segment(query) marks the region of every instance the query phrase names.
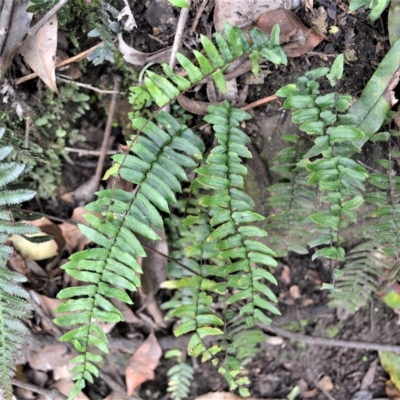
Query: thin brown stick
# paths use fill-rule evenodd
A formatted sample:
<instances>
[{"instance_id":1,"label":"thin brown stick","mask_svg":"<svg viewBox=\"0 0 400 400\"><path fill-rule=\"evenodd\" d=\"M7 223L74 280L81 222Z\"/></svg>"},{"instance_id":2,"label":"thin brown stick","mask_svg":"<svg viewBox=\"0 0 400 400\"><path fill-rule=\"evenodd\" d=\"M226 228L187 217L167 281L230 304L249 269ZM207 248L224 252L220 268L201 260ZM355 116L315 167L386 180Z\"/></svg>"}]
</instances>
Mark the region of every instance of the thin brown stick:
<instances>
[{"instance_id":1,"label":"thin brown stick","mask_svg":"<svg viewBox=\"0 0 400 400\"><path fill-rule=\"evenodd\" d=\"M66 400L69 399L56 388L47 389L41 388L33 384L26 382L20 380L12 377L11 381L13 385L29 390L42 395L46 397L46 399L51 400Z\"/></svg>"},{"instance_id":2,"label":"thin brown stick","mask_svg":"<svg viewBox=\"0 0 400 400\"><path fill-rule=\"evenodd\" d=\"M35 25L28 30L28 36L35 36L37 33L51 17L57 13L69 0L60 0L57 4L44 15Z\"/></svg>"},{"instance_id":3,"label":"thin brown stick","mask_svg":"<svg viewBox=\"0 0 400 400\"><path fill-rule=\"evenodd\" d=\"M111 135L112 125L115 113L118 94L121 83L121 77L115 77L114 86L111 102L105 130L99 157L94 179L94 186L96 191L99 185L102 175L103 168L110 136Z\"/></svg>"},{"instance_id":4,"label":"thin brown stick","mask_svg":"<svg viewBox=\"0 0 400 400\"><path fill-rule=\"evenodd\" d=\"M75 56L69 58L60 62L60 63L56 64L56 68L59 68L63 66L71 64L71 63L79 61L85 58L87 55L100 46L104 44L101 42L96 45L82 52ZM18 85L26 81L36 78L39 75L36 73L31 73L15 80L13 84Z\"/></svg>"},{"instance_id":5,"label":"thin brown stick","mask_svg":"<svg viewBox=\"0 0 400 400\"><path fill-rule=\"evenodd\" d=\"M150 246L146 245L142 243L143 248L144 248L153 252L168 260L169 261L174 263L178 265L184 269L194 274L194 275L201 276L201 274L200 274L177 260L172 258L165 254L158 251Z\"/></svg>"},{"instance_id":6,"label":"thin brown stick","mask_svg":"<svg viewBox=\"0 0 400 400\"><path fill-rule=\"evenodd\" d=\"M263 324L259 324L260 328L265 331L271 333L278 335L285 338L306 343L312 345L318 345L328 347L335 347L355 349L360 349L366 351L387 351L394 352L400 355L400 346L396 345L373 343L369 342L355 341L351 341L335 339L331 339L320 337L313 337L296 333L290 332L275 326L270 326Z\"/></svg>"},{"instance_id":7,"label":"thin brown stick","mask_svg":"<svg viewBox=\"0 0 400 400\"><path fill-rule=\"evenodd\" d=\"M204 11L205 7L207 6L208 0L203 0L202 4L201 4L200 8L199 8L192 26L189 32L189 35L192 35L194 32L197 26L201 16Z\"/></svg>"},{"instance_id":8,"label":"thin brown stick","mask_svg":"<svg viewBox=\"0 0 400 400\"><path fill-rule=\"evenodd\" d=\"M273 95L260 99L241 108L242 110L246 111L250 109L254 108L269 102L276 100L278 100L278 97L274 95Z\"/></svg>"}]
</instances>

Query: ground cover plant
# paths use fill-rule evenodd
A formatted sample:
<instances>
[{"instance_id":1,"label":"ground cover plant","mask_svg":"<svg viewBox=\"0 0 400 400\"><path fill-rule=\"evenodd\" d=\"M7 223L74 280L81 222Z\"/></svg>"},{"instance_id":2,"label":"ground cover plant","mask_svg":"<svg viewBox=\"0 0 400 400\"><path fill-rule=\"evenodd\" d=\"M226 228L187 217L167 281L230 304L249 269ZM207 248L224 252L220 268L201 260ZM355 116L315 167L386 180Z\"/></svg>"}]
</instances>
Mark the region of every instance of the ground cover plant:
<instances>
[{"instance_id":1,"label":"ground cover plant","mask_svg":"<svg viewBox=\"0 0 400 400\"><path fill-rule=\"evenodd\" d=\"M195 49L149 53L141 53L126 44L122 35L137 25L128 2L120 13L114 5L100 1L89 4L35 1L27 9L28 3L2 4L1 22L13 33L19 23L25 42L20 46L6 36L2 50L3 94L16 114L2 113L1 144L2 265L0 281L0 340L3 398L12 398L12 385L22 385L14 377L21 346L30 331L28 322L32 305L37 313L50 298L22 288L31 273L23 273L10 258L14 247L27 259L34 258L26 252L29 242L45 244L53 237L58 247L54 260L45 266L48 293L53 295L45 328L56 333L71 368L66 379L68 387L56 390L32 388L43 395L76 397L101 378L109 385L108 399L126 389L104 376L104 360L108 361L113 332L133 334L123 321L139 326L149 335L127 362L125 373L127 396L131 396L141 383L152 378L162 353L154 331L170 327L176 337L185 337L187 355L197 357L215 367L230 389L245 397L252 394L252 384L244 368L261 350L267 332L286 334L269 326L279 314L276 272L280 260L310 253L310 261L322 260L330 275L318 287L327 290L330 305L352 314L369 304L378 292L389 307L399 308L397 291L399 238L396 164L399 117L395 110L400 56L396 21L400 19L397 3L393 1L388 12L390 47L358 97L346 92L346 68L351 60L349 51L324 60L324 65L308 68L291 81L285 80L266 101L279 100L298 130L281 136L285 148L268 156L275 159L270 171L280 176L265 188L270 193L266 205L270 212L263 215L246 187L251 157L256 156L250 136L245 132L253 105L241 107L234 101L225 99L232 79L251 70L256 77L262 73L262 62L278 71L288 65L288 57L303 57L328 36L304 26L291 10L276 10L253 18L253 26L243 29L223 21L223 30L199 35ZM29 130L34 129L35 149L41 149L44 128L55 129L57 151L66 151L64 138L78 144L84 135L72 126L87 112L89 103L101 104L109 91L113 96L100 153L99 162L94 178L84 183L87 193L76 191L64 194L59 200L84 200L86 212L72 235L81 238L72 244L66 240L65 225L39 228L29 223L44 215L18 206L36 196L31 184L39 186L41 163L53 163L40 152L29 151ZM95 65L113 65L124 78L116 78L113 91L98 90L93 96L57 87L55 71L57 26L68 28L85 8L89 37L102 39L102 44L92 47L88 59ZM8 81L13 74L20 75L21 57L49 88L42 103L47 109L33 108ZM164 355L175 361L167 373L171 398L188 398L194 373L181 350L174 349ZM128 88L130 108L122 110L118 129L126 141L112 157L110 168L103 168L116 105L116 96L121 86ZM380 18L389 2L351 2L345 12L371 6L370 19ZM359 158L373 142L385 150L368 166ZM377 345L384 368L394 374L388 347ZM138 300L154 321L135 317L131 307ZM207 84L210 103L198 102L201 84ZM190 3L173 1L184 21ZM192 123L190 114L203 115L201 125L208 137ZM75 102L73 118L63 117L70 101ZM155 243L170 243L170 253L155 249ZM21 140L19 115L25 118L25 141ZM79 45L79 33L72 28L69 40ZM165 294L160 308L155 297L161 286ZM229 67L244 60L248 67L238 71ZM104 170L108 183L104 189L97 190ZM169 261L168 267L150 257L153 253ZM126 62L144 67L138 76ZM290 393L296 397L302 389L297 384ZM204 1L197 14L199 18L208 5ZM117 35L120 54L116 53L113 40ZM26 362L33 364L33 355L24 353ZM164 13L171 12L171 4L164 2ZM154 271L158 267L164 272L160 279ZM47 187L44 197L56 196ZM50 97L59 90L61 101ZM22 76L15 81L19 85L27 78ZM62 276L62 284L56 283L55 276ZM81 87L96 90L90 83ZM15 235L27 241L21 245ZM164 319L159 308L167 310ZM180 31L173 45L179 44ZM144 373L143 364L150 364Z\"/></svg>"}]
</instances>

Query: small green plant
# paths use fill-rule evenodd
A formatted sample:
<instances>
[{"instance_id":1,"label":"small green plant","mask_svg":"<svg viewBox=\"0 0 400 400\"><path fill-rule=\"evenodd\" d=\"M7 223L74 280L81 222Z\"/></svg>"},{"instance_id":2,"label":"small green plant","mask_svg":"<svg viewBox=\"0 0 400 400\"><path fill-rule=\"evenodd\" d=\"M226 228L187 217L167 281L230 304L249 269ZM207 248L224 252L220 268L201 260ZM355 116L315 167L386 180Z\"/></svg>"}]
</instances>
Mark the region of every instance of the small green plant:
<instances>
[{"instance_id":1,"label":"small green plant","mask_svg":"<svg viewBox=\"0 0 400 400\"><path fill-rule=\"evenodd\" d=\"M370 16L370 20L375 20L379 18L384 10L386 9L390 1L391 0L350 0L350 11L354 11L361 7L367 8L371 9Z\"/></svg>"},{"instance_id":2,"label":"small green plant","mask_svg":"<svg viewBox=\"0 0 400 400\"><path fill-rule=\"evenodd\" d=\"M176 364L168 370L167 374L168 378L168 387L167 391L171 394L171 398L175 400L183 400L187 398L190 390L190 386L194 376L194 371L191 366L184 362L183 356L181 350L177 349L173 349L166 352L164 357L168 359L169 358L175 359Z\"/></svg>"},{"instance_id":3,"label":"small green plant","mask_svg":"<svg viewBox=\"0 0 400 400\"><path fill-rule=\"evenodd\" d=\"M59 89L59 96L47 89L46 95L41 103L32 111L31 116L35 119L29 131L29 137L27 142L28 148L23 151L15 152L9 155L9 160L21 162L29 167L24 175L24 181L31 182L39 197L46 199L54 197L54 193L60 184L63 161L71 162L64 147L68 145L74 145L85 140L84 136L79 133L76 124L89 108L89 96L79 91L78 87L71 85L62 85ZM30 125L31 121L16 120L15 115L6 112L0 114L4 126L9 128L19 140L19 149L23 148L26 137L26 124Z\"/></svg>"}]
</instances>

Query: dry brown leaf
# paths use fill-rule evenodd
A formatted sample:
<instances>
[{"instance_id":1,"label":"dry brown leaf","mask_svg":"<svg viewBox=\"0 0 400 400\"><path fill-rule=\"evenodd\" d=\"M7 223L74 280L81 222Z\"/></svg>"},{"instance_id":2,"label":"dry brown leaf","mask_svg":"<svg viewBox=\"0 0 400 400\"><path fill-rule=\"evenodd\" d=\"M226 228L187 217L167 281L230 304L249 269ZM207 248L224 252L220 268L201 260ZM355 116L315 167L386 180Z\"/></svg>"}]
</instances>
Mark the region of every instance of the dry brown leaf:
<instances>
[{"instance_id":1,"label":"dry brown leaf","mask_svg":"<svg viewBox=\"0 0 400 400\"><path fill-rule=\"evenodd\" d=\"M301 56L315 47L323 40L329 40L328 37L321 33L306 27L302 22L292 11L283 9L278 9L276 10L268 11L260 15L254 25L269 36L275 24L279 24L280 28L280 40L283 48L288 57L297 57Z\"/></svg>"},{"instance_id":2,"label":"dry brown leaf","mask_svg":"<svg viewBox=\"0 0 400 400\"><path fill-rule=\"evenodd\" d=\"M163 315L159 307L159 305L155 297L160 287L160 284L166 280L166 273L167 259L162 254L168 256L168 246L165 232L159 230L155 230L161 239L155 242L153 242L145 238L141 238L141 242L148 249L147 256L141 260L141 265L143 272L141 278L142 288L139 293L142 295L142 302L148 312L153 319L157 327L157 328L166 327ZM151 252L150 248L156 250Z\"/></svg>"},{"instance_id":3,"label":"dry brown leaf","mask_svg":"<svg viewBox=\"0 0 400 400\"><path fill-rule=\"evenodd\" d=\"M0 18L2 25L7 28L5 32L0 32L0 66L1 74L3 77L11 64L14 56L19 49L25 36L28 31L33 14L25 12L29 4L30 0L22 0L17 2L6 1L1 2L2 6L0 10ZM8 22L4 19L8 19Z\"/></svg>"},{"instance_id":4,"label":"dry brown leaf","mask_svg":"<svg viewBox=\"0 0 400 400\"><path fill-rule=\"evenodd\" d=\"M114 392L112 392L105 398L102 400L121 400L121 393L113 391Z\"/></svg>"},{"instance_id":5,"label":"dry brown leaf","mask_svg":"<svg viewBox=\"0 0 400 400\"><path fill-rule=\"evenodd\" d=\"M110 299L111 303L121 312L124 318L124 322L128 323L132 323L137 327L143 326L143 321L135 315L129 305L122 301L117 299Z\"/></svg>"},{"instance_id":6,"label":"dry brown leaf","mask_svg":"<svg viewBox=\"0 0 400 400\"><path fill-rule=\"evenodd\" d=\"M15 251L13 251L10 256L8 261L9 263L10 269L11 269L16 272L27 277L31 276L30 275L30 272L24 260L21 256L20 254Z\"/></svg>"},{"instance_id":7,"label":"dry brown leaf","mask_svg":"<svg viewBox=\"0 0 400 400\"><path fill-rule=\"evenodd\" d=\"M71 63L71 64L58 68L58 73L61 73L62 75L67 77L71 79L77 79L81 77L82 76L82 72L77 63ZM67 53L59 49L57 49L56 54L56 65L70 58Z\"/></svg>"},{"instance_id":8,"label":"dry brown leaf","mask_svg":"<svg viewBox=\"0 0 400 400\"><path fill-rule=\"evenodd\" d=\"M72 191L67 193L63 194L58 198L66 202L73 203L78 201L89 202L93 199L94 194L97 190L97 182L94 175L92 177Z\"/></svg>"},{"instance_id":9,"label":"dry brown leaf","mask_svg":"<svg viewBox=\"0 0 400 400\"><path fill-rule=\"evenodd\" d=\"M150 62L160 63L168 62L170 57L171 52L171 48L166 49L153 53L144 53L137 50L131 47L126 44L121 33L118 33L118 37L119 49L122 54L125 61L133 65L144 65Z\"/></svg>"},{"instance_id":10,"label":"dry brown leaf","mask_svg":"<svg viewBox=\"0 0 400 400\"><path fill-rule=\"evenodd\" d=\"M214 23L216 30L220 31L223 30L223 25L224 21L228 23L232 26L237 26L256 19L260 14L268 10L271 10L279 8L291 8L291 0L215 0L214 17Z\"/></svg>"},{"instance_id":11,"label":"dry brown leaf","mask_svg":"<svg viewBox=\"0 0 400 400\"><path fill-rule=\"evenodd\" d=\"M313 0L305 0L304 3L304 5L305 9L309 11L313 14L314 14L313 5Z\"/></svg>"},{"instance_id":12,"label":"dry brown leaf","mask_svg":"<svg viewBox=\"0 0 400 400\"><path fill-rule=\"evenodd\" d=\"M331 392L334 388L331 377L327 375L324 375L318 382L318 386L322 389L329 392L330 390Z\"/></svg>"},{"instance_id":13,"label":"dry brown leaf","mask_svg":"<svg viewBox=\"0 0 400 400\"><path fill-rule=\"evenodd\" d=\"M70 254L83 250L85 246L91 243L91 240L84 235L83 235L78 226L70 223L65 222L57 226L59 226L65 240L66 245L68 246L68 250ZM83 217L84 213L85 214L89 212L83 207L76 207L73 212L71 219L72 222L79 223L87 225L87 221Z\"/></svg>"},{"instance_id":14,"label":"dry brown leaf","mask_svg":"<svg viewBox=\"0 0 400 400\"><path fill-rule=\"evenodd\" d=\"M37 33L35 36L28 36L23 43L19 52L24 57L25 61L30 67L49 88L55 92L58 93L55 74L55 67L57 44L57 35L58 25L57 16L55 15L49 19Z\"/></svg>"},{"instance_id":15,"label":"dry brown leaf","mask_svg":"<svg viewBox=\"0 0 400 400\"><path fill-rule=\"evenodd\" d=\"M65 379L61 379L54 384L53 387L55 387L63 394L67 396L69 396L71 392L74 385L74 383L70 380ZM73 399L78 400L90 400L83 392L79 392L75 398Z\"/></svg>"},{"instance_id":16,"label":"dry brown leaf","mask_svg":"<svg viewBox=\"0 0 400 400\"><path fill-rule=\"evenodd\" d=\"M284 284L289 285L291 282L291 272L290 268L286 265L284 265L283 268L282 272L280 276L280 279Z\"/></svg>"},{"instance_id":17,"label":"dry brown leaf","mask_svg":"<svg viewBox=\"0 0 400 400\"><path fill-rule=\"evenodd\" d=\"M33 291L29 291L32 295L33 299L42 309L46 316L50 318L55 318L56 316L55 310L63 301L63 300L55 298L51 298L47 296L37 293Z\"/></svg>"},{"instance_id":18,"label":"dry brown leaf","mask_svg":"<svg viewBox=\"0 0 400 400\"><path fill-rule=\"evenodd\" d=\"M27 360L32 368L43 371L47 371L52 370L57 367L68 364L73 357L73 355L67 351L65 344L58 344L56 345L48 345L44 347L39 350L29 349L27 356Z\"/></svg>"},{"instance_id":19,"label":"dry brown leaf","mask_svg":"<svg viewBox=\"0 0 400 400\"><path fill-rule=\"evenodd\" d=\"M42 278L49 278L49 276L47 272L35 261L30 259L26 259L25 262L27 267L31 273L33 273L34 276Z\"/></svg>"},{"instance_id":20,"label":"dry brown leaf","mask_svg":"<svg viewBox=\"0 0 400 400\"><path fill-rule=\"evenodd\" d=\"M135 352L130 359L125 371L127 391L128 396L131 396L136 389L140 385L145 381L155 379L154 371L158 365L162 354L162 350L154 334L152 332Z\"/></svg>"},{"instance_id":21,"label":"dry brown leaf","mask_svg":"<svg viewBox=\"0 0 400 400\"><path fill-rule=\"evenodd\" d=\"M181 107L193 114L200 115L206 115L208 106L213 103L194 100L191 99L186 96L182 95L180 95L177 99L178 102Z\"/></svg>"},{"instance_id":22,"label":"dry brown leaf","mask_svg":"<svg viewBox=\"0 0 400 400\"><path fill-rule=\"evenodd\" d=\"M301 296L300 290L299 287L300 286L294 285L289 288L289 292L292 298L295 299L295 300L300 298Z\"/></svg>"}]
</instances>

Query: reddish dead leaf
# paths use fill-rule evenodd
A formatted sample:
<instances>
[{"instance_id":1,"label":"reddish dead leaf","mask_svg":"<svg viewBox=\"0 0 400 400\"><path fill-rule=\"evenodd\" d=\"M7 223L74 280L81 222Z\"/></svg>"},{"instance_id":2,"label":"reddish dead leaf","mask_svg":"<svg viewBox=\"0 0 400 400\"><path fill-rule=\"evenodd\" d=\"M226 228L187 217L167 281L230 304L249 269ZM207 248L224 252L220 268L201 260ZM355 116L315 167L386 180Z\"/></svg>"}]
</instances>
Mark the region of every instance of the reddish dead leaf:
<instances>
[{"instance_id":1,"label":"reddish dead leaf","mask_svg":"<svg viewBox=\"0 0 400 400\"><path fill-rule=\"evenodd\" d=\"M162 350L154 334L152 332L135 352L130 359L125 371L127 391L128 396L131 396L138 386L144 382L155 378L154 371L157 366L162 355Z\"/></svg>"},{"instance_id":2,"label":"reddish dead leaf","mask_svg":"<svg viewBox=\"0 0 400 400\"><path fill-rule=\"evenodd\" d=\"M323 40L330 40L324 34L308 28L300 20L292 11L284 9L278 9L265 12L259 16L255 24L255 26L269 36L275 24L279 24L280 28L280 38L282 46L288 57L297 57L301 56L315 47Z\"/></svg>"},{"instance_id":3,"label":"reddish dead leaf","mask_svg":"<svg viewBox=\"0 0 400 400\"><path fill-rule=\"evenodd\" d=\"M23 43L19 52L24 57L25 61L33 71L37 73L40 79L52 90L58 94L58 90L56 84L55 71L55 67L57 44L57 37L58 23L56 15L55 15L49 19L37 33L35 36L28 36Z\"/></svg>"}]
</instances>

